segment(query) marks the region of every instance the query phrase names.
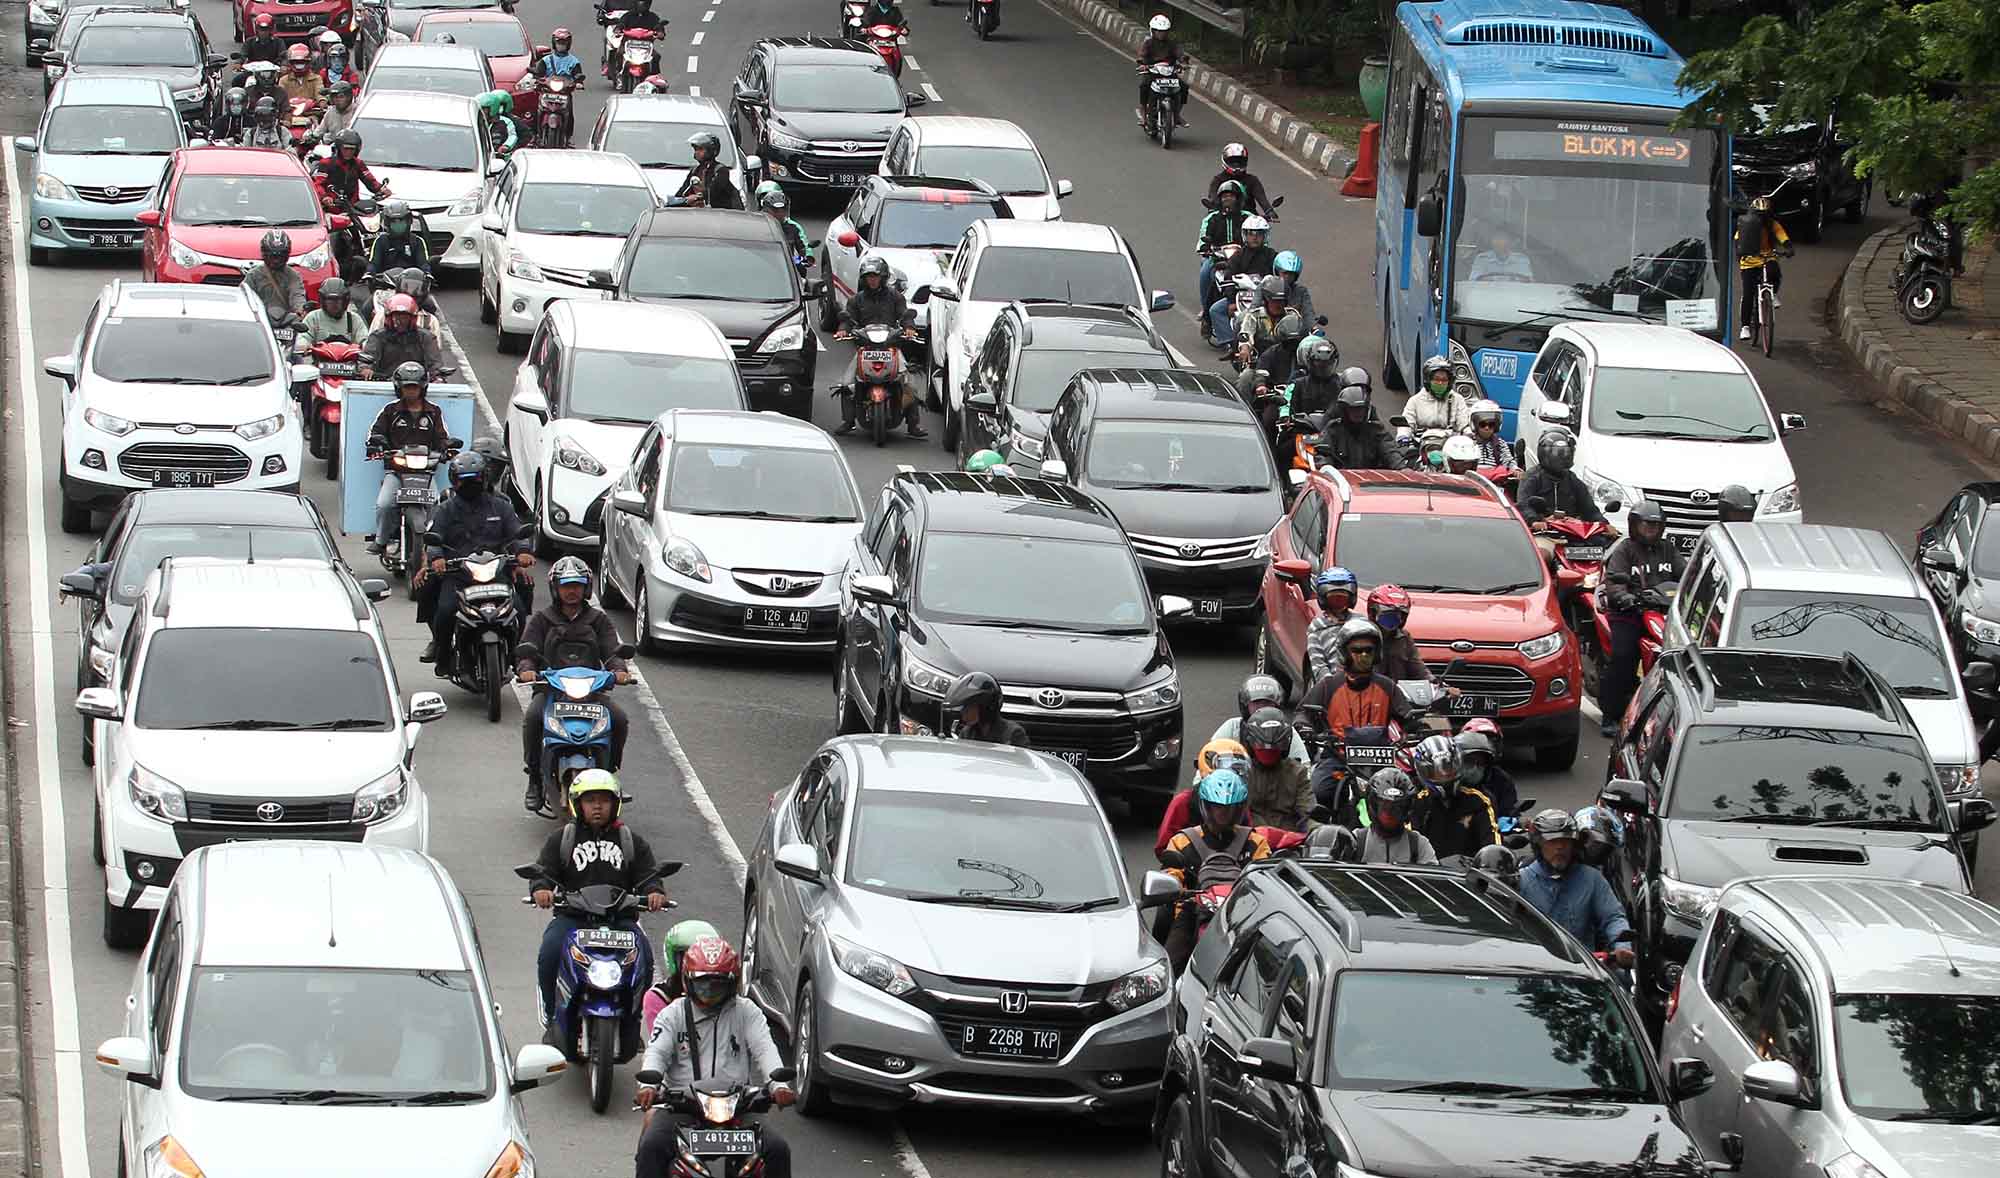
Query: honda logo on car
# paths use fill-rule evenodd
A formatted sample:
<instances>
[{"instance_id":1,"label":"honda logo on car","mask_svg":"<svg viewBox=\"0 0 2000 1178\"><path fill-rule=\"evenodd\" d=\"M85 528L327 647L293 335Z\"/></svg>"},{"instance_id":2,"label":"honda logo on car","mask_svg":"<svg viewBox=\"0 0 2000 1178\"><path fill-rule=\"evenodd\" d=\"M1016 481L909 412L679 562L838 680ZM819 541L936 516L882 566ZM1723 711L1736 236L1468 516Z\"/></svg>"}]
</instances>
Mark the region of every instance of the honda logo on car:
<instances>
[{"instance_id":1,"label":"honda logo on car","mask_svg":"<svg viewBox=\"0 0 2000 1178\"><path fill-rule=\"evenodd\" d=\"M1025 1012L1027 1007L1027 996L1024 992L1016 991L1004 991L1000 994L1003 1013L1012 1014L1020 1014Z\"/></svg>"}]
</instances>

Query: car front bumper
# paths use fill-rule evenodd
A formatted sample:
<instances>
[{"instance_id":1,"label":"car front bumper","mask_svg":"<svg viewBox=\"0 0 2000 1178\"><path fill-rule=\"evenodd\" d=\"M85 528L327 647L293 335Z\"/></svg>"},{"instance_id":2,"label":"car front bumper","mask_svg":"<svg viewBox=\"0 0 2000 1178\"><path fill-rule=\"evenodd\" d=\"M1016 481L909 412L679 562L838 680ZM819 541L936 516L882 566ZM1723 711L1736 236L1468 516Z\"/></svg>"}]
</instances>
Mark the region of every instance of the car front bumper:
<instances>
[{"instance_id":1,"label":"car front bumper","mask_svg":"<svg viewBox=\"0 0 2000 1178\"><path fill-rule=\"evenodd\" d=\"M1262 605L1260 592L1266 561L1262 559L1198 567L1162 560L1141 554L1139 559L1149 587L1156 597L1170 595L1185 597L1194 604L1194 614L1176 621L1239 623L1256 621L1261 615Z\"/></svg>"},{"instance_id":2,"label":"car front bumper","mask_svg":"<svg viewBox=\"0 0 2000 1178\"><path fill-rule=\"evenodd\" d=\"M603 301L607 293L593 288L546 280L536 281L516 277L503 271L497 281L500 326L510 333L528 335L537 327L548 304L561 299L588 301Z\"/></svg>"},{"instance_id":3,"label":"car front bumper","mask_svg":"<svg viewBox=\"0 0 2000 1178\"><path fill-rule=\"evenodd\" d=\"M538 511L542 533L557 544L577 548L598 548L602 542L602 514L607 505L606 497L611 486L622 473L622 469L594 476L552 463L545 477L546 511Z\"/></svg>"},{"instance_id":4,"label":"car front bumper","mask_svg":"<svg viewBox=\"0 0 2000 1178\"><path fill-rule=\"evenodd\" d=\"M795 150L766 144L758 153L764 161L767 176L785 185L850 190L877 172L886 143L860 143L861 151L851 156L820 155L808 150Z\"/></svg>"},{"instance_id":5,"label":"car front bumper","mask_svg":"<svg viewBox=\"0 0 2000 1178\"><path fill-rule=\"evenodd\" d=\"M651 638L663 643L773 650L831 651L835 645L840 603L838 574L828 576L807 594L783 597L745 590L726 569L712 568L712 581L703 583L651 566L643 571L647 582L647 616L638 620ZM763 624L774 620L766 611L778 611L775 620L787 623L800 610L807 612L804 630L770 628Z\"/></svg>"},{"instance_id":6,"label":"car front bumper","mask_svg":"<svg viewBox=\"0 0 2000 1178\"><path fill-rule=\"evenodd\" d=\"M415 210L422 214L426 228L425 241L434 268L457 270L475 270L481 265L479 216L477 212L452 217L443 210L450 205Z\"/></svg>"},{"instance_id":7,"label":"car front bumper","mask_svg":"<svg viewBox=\"0 0 2000 1178\"><path fill-rule=\"evenodd\" d=\"M143 193L145 199L116 203L43 198L29 186L29 204L27 212L29 243L32 247L58 250L108 253L137 251L142 247L144 229L136 221L137 215L157 207L151 189ZM118 233L129 240L130 244L115 246L92 243L92 236Z\"/></svg>"},{"instance_id":8,"label":"car front bumper","mask_svg":"<svg viewBox=\"0 0 2000 1178\"><path fill-rule=\"evenodd\" d=\"M1024 726L1032 748L1055 755L1080 768L1092 785L1126 794L1170 795L1179 787L1178 770L1182 753L1183 715L1179 707L1150 712L1067 718L1061 711L1022 706L1010 700L1002 705L1003 714ZM940 730L941 698L906 689L899 710L902 735L933 735Z\"/></svg>"},{"instance_id":9,"label":"car front bumper","mask_svg":"<svg viewBox=\"0 0 2000 1178\"><path fill-rule=\"evenodd\" d=\"M156 438L145 430L117 439L85 429L75 430L78 436L65 438L65 462L58 479L64 499L102 509L111 508L130 494L156 486L146 471L155 468L178 469L169 458L156 461L133 454L140 446L157 447L163 455L186 441L168 430ZM228 441L202 442L200 449L234 451L246 465L246 473L238 477L218 480L212 485L231 489L296 491L300 484L303 455L302 435L296 417L288 413L285 426L272 436L249 443L231 434ZM190 462L184 469L205 469L203 465Z\"/></svg>"},{"instance_id":10,"label":"car front bumper","mask_svg":"<svg viewBox=\"0 0 2000 1178\"><path fill-rule=\"evenodd\" d=\"M778 411L808 421L812 418L812 399L817 360L817 341L808 328L805 346L799 349L769 353L760 353L732 346L752 409Z\"/></svg>"}]
</instances>

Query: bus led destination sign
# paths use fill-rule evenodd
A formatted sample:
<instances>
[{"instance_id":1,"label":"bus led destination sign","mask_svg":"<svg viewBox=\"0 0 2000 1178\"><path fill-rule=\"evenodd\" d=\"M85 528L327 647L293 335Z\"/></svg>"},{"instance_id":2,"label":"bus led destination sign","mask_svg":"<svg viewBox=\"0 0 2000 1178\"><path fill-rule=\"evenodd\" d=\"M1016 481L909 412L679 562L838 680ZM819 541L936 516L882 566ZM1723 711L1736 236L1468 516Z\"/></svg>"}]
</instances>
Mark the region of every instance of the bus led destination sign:
<instances>
[{"instance_id":1,"label":"bus led destination sign","mask_svg":"<svg viewBox=\"0 0 2000 1178\"><path fill-rule=\"evenodd\" d=\"M1578 123L1557 123L1547 130L1495 130L1493 152L1496 160L1597 161L1680 168L1689 167L1694 155L1690 139L1663 134L1636 132L1627 126Z\"/></svg>"}]
</instances>

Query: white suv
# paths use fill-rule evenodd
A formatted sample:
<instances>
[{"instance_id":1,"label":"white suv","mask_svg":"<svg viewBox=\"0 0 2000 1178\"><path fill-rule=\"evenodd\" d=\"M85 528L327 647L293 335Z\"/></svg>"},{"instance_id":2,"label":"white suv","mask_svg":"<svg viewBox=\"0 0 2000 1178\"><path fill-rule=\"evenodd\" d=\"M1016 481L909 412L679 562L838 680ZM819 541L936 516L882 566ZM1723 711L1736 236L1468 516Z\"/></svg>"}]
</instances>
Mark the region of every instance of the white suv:
<instances>
[{"instance_id":1,"label":"white suv","mask_svg":"<svg viewBox=\"0 0 2000 1178\"><path fill-rule=\"evenodd\" d=\"M79 692L75 709L96 726L94 858L105 869L104 940L115 949L137 946L184 856L206 845L250 839L309 838L426 850L429 806L411 767L419 726L446 713L442 696L425 690L401 704L386 642L370 599L388 595L383 581L360 582L326 562L294 559L246 560L171 556L149 577L117 653L110 685Z\"/></svg>"},{"instance_id":2,"label":"white suv","mask_svg":"<svg viewBox=\"0 0 2000 1178\"><path fill-rule=\"evenodd\" d=\"M313 366L291 364L276 344L261 305L240 287L115 281L103 287L78 333L71 353L46 359L43 371L62 381L61 526L66 533L88 532L94 510L110 510L130 492L156 486L299 490L303 441L292 385L318 376Z\"/></svg>"}]
</instances>

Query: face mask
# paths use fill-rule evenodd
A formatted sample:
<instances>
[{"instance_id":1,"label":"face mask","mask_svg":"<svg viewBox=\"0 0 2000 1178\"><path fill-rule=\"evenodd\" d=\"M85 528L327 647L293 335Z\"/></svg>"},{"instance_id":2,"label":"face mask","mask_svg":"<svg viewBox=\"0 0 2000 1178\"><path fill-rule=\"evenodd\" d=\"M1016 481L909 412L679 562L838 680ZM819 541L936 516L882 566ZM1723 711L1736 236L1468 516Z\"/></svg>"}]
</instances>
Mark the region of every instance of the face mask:
<instances>
[{"instance_id":1,"label":"face mask","mask_svg":"<svg viewBox=\"0 0 2000 1178\"><path fill-rule=\"evenodd\" d=\"M469 499L479 497L483 492L483 481L476 479L464 479L455 484L455 490L461 496Z\"/></svg>"},{"instance_id":2,"label":"face mask","mask_svg":"<svg viewBox=\"0 0 2000 1178\"><path fill-rule=\"evenodd\" d=\"M1483 783L1488 775L1488 767L1481 764L1467 764L1462 771L1462 779L1466 784L1475 786Z\"/></svg>"},{"instance_id":3,"label":"face mask","mask_svg":"<svg viewBox=\"0 0 2000 1178\"><path fill-rule=\"evenodd\" d=\"M1441 382L1432 382L1428 387L1430 392L1436 397L1441 398L1448 396L1451 391L1450 381Z\"/></svg>"}]
</instances>

